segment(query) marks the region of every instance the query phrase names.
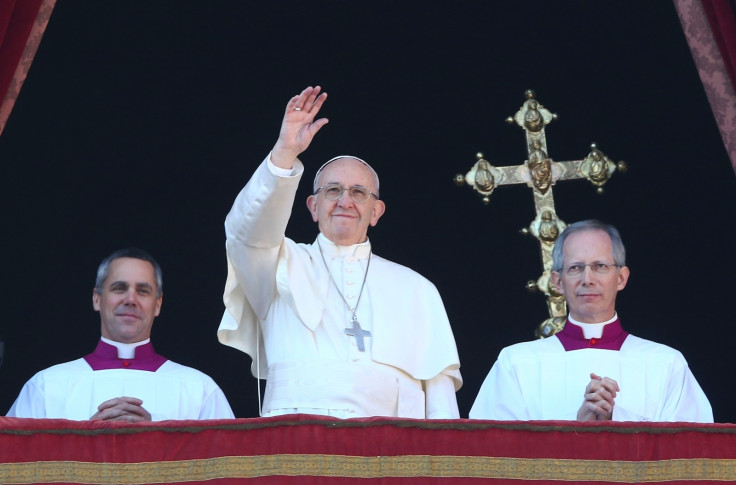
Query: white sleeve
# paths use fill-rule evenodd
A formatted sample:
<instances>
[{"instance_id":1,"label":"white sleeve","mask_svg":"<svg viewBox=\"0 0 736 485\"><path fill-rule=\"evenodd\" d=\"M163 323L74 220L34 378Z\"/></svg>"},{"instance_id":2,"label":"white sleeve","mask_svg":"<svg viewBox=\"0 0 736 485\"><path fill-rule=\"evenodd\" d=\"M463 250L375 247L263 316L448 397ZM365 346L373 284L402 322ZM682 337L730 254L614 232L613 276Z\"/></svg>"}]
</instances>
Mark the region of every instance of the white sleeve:
<instances>
[{"instance_id":1,"label":"white sleeve","mask_svg":"<svg viewBox=\"0 0 736 485\"><path fill-rule=\"evenodd\" d=\"M675 363L668 385L665 407L662 411L661 421L680 422L691 422L712 423L714 420L711 406L705 394L689 368L684 358L680 356Z\"/></svg>"},{"instance_id":2,"label":"white sleeve","mask_svg":"<svg viewBox=\"0 0 736 485\"><path fill-rule=\"evenodd\" d=\"M258 318L263 319L274 297L275 287L276 264L287 224L290 217L296 191L303 169L298 159L293 170L297 174L287 177L281 177L271 172L266 161L260 165L244 188L237 197L226 219L225 226L227 241L227 254L231 265L228 270L235 273L227 276L237 279L237 286L245 293Z\"/></svg>"},{"instance_id":3,"label":"white sleeve","mask_svg":"<svg viewBox=\"0 0 736 485\"><path fill-rule=\"evenodd\" d=\"M293 167L290 169L286 169L279 167L275 166L272 162L270 152L267 158L266 157L267 163L266 161L268 167L272 174L281 177L288 177L294 175L296 169Z\"/></svg>"},{"instance_id":4,"label":"white sleeve","mask_svg":"<svg viewBox=\"0 0 736 485\"><path fill-rule=\"evenodd\" d=\"M231 419L235 417L228 402L222 390L214 384L215 388L211 391L202 404L200 411L199 419Z\"/></svg>"},{"instance_id":5,"label":"white sleeve","mask_svg":"<svg viewBox=\"0 0 736 485\"><path fill-rule=\"evenodd\" d=\"M655 393L657 401L649 408L650 412L643 416L640 412L630 410L619 405L615 405L612 416L613 421L682 422L712 423L714 420L711 405L688 366L683 356L678 351L675 359L669 364L667 379L663 386L663 394Z\"/></svg>"},{"instance_id":6,"label":"white sleeve","mask_svg":"<svg viewBox=\"0 0 736 485\"><path fill-rule=\"evenodd\" d=\"M303 165L296 159L292 176L281 177L271 172L267 160L263 161L236 199L225 223L228 272L223 298L226 308L218 332L220 342L245 352L255 358L262 340L258 338L258 321L263 321L275 297L277 264L280 250L285 239L284 232L290 216L299 180L303 172Z\"/></svg>"},{"instance_id":7,"label":"white sleeve","mask_svg":"<svg viewBox=\"0 0 736 485\"><path fill-rule=\"evenodd\" d=\"M505 420L530 420L529 413L518 381L504 358L504 350L501 354L484 381L472 407L469 414L470 419Z\"/></svg>"},{"instance_id":8,"label":"white sleeve","mask_svg":"<svg viewBox=\"0 0 736 485\"><path fill-rule=\"evenodd\" d=\"M457 403L454 380L452 377L441 373L433 378L425 381L425 390L426 408L425 415L427 419L457 419L460 417Z\"/></svg>"},{"instance_id":9,"label":"white sleeve","mask_svg":"<svg viewBox=\"0 0 736 485\"><path fill-rule=\"evenodd\" d=\"M46 418L45 396L42 388L38 385L37 376L35 376L25 384L16 400L11 407L6 416L10 417L31 418Z\"/></svg>"}]
</instances>

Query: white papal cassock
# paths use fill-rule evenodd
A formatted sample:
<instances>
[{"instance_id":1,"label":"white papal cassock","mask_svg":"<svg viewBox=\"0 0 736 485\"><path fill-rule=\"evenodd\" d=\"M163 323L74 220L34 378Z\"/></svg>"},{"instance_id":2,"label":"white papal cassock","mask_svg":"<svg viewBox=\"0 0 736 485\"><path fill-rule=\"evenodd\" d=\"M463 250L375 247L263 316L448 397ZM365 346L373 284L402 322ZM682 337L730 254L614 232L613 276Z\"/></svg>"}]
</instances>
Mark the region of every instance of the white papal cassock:
<instances>
[{"instance_id":1,"label":"white papal cassock","mask_svg":"<svg viewBox=\"0 0 736 485\"><path fill-rule=\"evenodd\" d=\"M367 242L347 247L336 245L320 234L314 244L299 244L284 236L304 166L296 159L293 171L287 174L271 164L267 157L238 196L226 220L228 275L224 296L226 309L217 334L221 342L247 353L253 358L252 374L267 380L262 413L268 415L295 413L325 414L340 417L395 416L418 418L459 418L455 393L462 383L454 338L440 297L434 285L414 271L371 254L371 244ZM335 289L336 284L351 307L361 298L355 314L363 329L372 333L364 339L365 351L359 351L356 338L345 334L353 314ZM370 255L370 264L362 296L360 292Z\"/></svg>"},{"instance_id":2,"label":"white papal cassock","mask_svg":"<svg viewBox=\"0 0 736 485\"><path fill-rule=\"evenodd\" d=\"M234 417L227 400L222 391L210 377L195 369L175 363L155 353L150 343L137 347L135 356L129 359L120 359L114 346L100 341L94 353L73 361L52 366L35 374L24 386L8 413L8 417L41 418L55 418L75 420L87 420L96 413L100 404L111 399L124 396L141 399L143 408L149 412L153 421L176 419L184 420L230 418Z\"/></svg>"},{"instance_id":3,"label":"white papal cassock","mask_svg":"<svg viewBox=\"0 0 736 485\"><path fill-rule=\"evenodd\" d=\"M520 343L503 349L484 382L470 412L470 419L509 420L575 420L584 399L584 394L591 372L616 380L621 391L617 393L612 419L618 421L713 422L712 410L709 402L680 352L670 347L627 334L617 319L608 324L600 338L585 338L581 327L568 322L560 333L546 339Z\"/></svg>"}]
</instances>

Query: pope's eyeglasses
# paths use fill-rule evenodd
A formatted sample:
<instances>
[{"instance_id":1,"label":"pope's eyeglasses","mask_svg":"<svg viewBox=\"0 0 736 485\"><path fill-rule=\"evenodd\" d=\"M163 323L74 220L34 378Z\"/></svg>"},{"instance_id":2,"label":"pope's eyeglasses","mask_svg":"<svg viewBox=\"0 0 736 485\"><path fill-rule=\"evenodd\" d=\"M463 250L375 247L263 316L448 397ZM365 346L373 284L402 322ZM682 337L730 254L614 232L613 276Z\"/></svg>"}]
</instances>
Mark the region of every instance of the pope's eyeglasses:
<instances>
[{"instance_id":1,"label":"pope's eyeglasses","mask_svg":"<svg viewBox=\"0 0 736 485\"><path fill-rule=\"evenodd\" d=\"M350 187L346 187L340 184L332 183L319 187L314 193L315 195L321 191L326 199L332 201L340 200L346 190L350 198L357 203L364 203L372 196L378 199L378 197L367 188L360 185L355 185Z\"/></svg>"},{"instance_id":2,"label":"pope's eyeglasses","mask_svg":"<svg viewBox=\"0 0 736 485\"><path fill-rule=\"evenodd\" d=\"M579 276L583 274L586 267L590 267L594 273L604 275L609 273L612 268L619 268L623 265L614 264L610 264L597 262L595 263L586 264L580 263L576 263L568 266L562 269L568 276Z\"/></svg>"}]
</instances>

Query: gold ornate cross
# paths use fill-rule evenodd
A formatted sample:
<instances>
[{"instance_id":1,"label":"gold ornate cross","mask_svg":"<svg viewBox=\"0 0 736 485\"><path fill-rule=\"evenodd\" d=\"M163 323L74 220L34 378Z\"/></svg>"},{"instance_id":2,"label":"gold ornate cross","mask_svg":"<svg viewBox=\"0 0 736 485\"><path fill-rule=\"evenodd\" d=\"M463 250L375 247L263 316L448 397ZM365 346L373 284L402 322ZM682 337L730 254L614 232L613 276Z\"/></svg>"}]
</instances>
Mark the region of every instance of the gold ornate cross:
<instances>
[{"instance_id":1,"label":"gold ornate cross","mask_svg":"<svg viewBox=\"0 0 736 485\"><path fill-rule=\"evenodd\" d=\"M552 264L552 251L556 238L566 226L557 216L551 187L559 181L585 178L598 188L597 192L602 193L602 187L616 170L627 171L625 162L614 163L592 143L590 153L582 160L555 162L548 155L545 131L545 126L558 117L538 103L532 90L527 90L525 94L526 100L518 112L505 120L510 124L516 124L524 129L526 136L528 158L522 165L495 167L486 160L481 152L476 155L477 161L466 175L459 174L454 178L458 185L467 184L481 195L485 204L490 203L490 195L497 186L524 183L533 189L536 213L536 218L521 232L532 235L540 241L544 272L536 281L527 281L527 289L540 291L546 295L549 315L536 329L535 335L542 338L553 335L563 327L567 316L566 304L563 296L557 292L551 280Z\"/></svg>"}]
</instances>

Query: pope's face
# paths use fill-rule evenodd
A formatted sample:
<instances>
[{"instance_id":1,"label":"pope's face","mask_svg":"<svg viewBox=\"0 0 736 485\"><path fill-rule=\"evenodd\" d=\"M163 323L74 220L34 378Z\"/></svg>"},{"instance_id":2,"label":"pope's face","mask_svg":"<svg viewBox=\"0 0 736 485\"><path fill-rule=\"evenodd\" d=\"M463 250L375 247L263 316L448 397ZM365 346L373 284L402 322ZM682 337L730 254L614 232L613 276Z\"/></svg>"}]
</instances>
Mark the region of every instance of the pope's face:
<instances>
[{"instance_id":1,"label":"pope's face","mask_svg":"<svg viewBox=\"0 0 736 485\"><path fill-rule=\"evenodd\" d=\"M587 230L573 233L566 239L563 248L563 269L559 272L552 272L553 282L559 291L566 299L571 317L582 323L600 323L613 318L615 311L615 301L617 292L624 288L628 280L629 272L628 267L612 267L607 274L600 274L593 271L590 267L586 266L582 274L574 276L568 275L566 269L572 264L582 264L603 263L611 265L615 263L613 256L611 239L606 232L599 230Z\"/></svg>"},{"instance_id":2,"label":"pope's face","mask_svg":"<svg viewBox=\"0 0 736 485\"><path fill-rule=\"evenodd\" d=\"M93 306L95 310L99 311L101 320L101 332L103 337L122 343L135 343L149 338L154 318L159 315L162 301L162 297L157 295L157 287L154 267L150 262L134 258L117 258L110 263L108 275L104 282L101 294L93 290Z\"/></svg>"},{"instance_id":3,"label":"pope's face","mask_svg":"<svg viewBox=\"0 0 736 485\"><path fill-rule=\"evenodd\" d=\"M385 204L371 195L366 202L356 203L349 197L348 190L344 192L340 199L333 201L325 198L322 191L316 194L308 197L307 204L313 219L317 223L320 230L329 240L339 245L348 246L366 241L368 226L375 226L385 210ZM371 192L376 192L373 175L370 169L357 160L349 158L343 158L330 163L321 173L318 183L319 187L332 183L340 184L345 187L350 187L358 185L368 188Z\"/></svg>"}]
</instances>

